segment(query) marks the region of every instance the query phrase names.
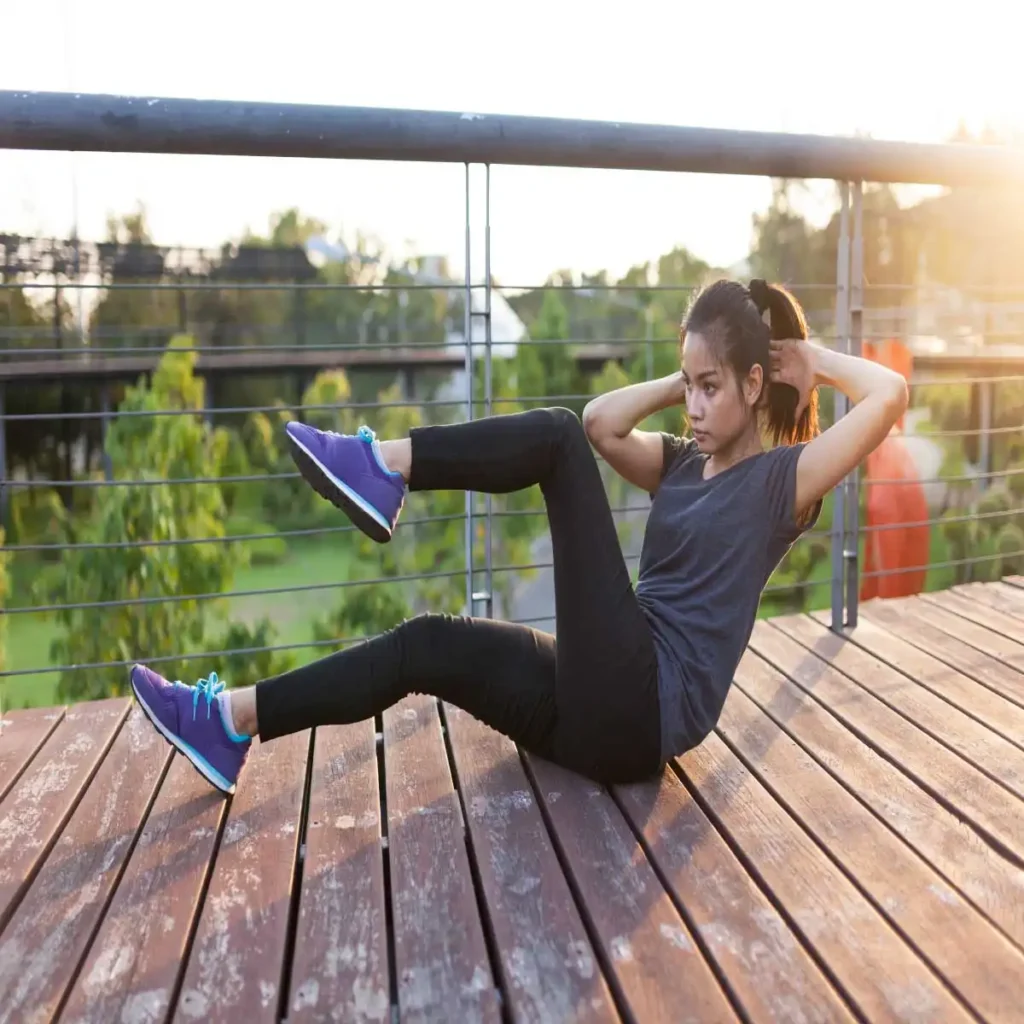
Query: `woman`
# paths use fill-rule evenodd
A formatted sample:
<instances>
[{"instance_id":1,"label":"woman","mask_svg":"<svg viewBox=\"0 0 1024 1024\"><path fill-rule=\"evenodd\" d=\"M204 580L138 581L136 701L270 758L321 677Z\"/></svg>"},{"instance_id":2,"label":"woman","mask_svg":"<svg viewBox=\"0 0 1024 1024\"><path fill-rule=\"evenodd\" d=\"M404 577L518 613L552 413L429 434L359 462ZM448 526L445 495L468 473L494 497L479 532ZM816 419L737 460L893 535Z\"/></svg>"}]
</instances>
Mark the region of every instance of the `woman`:
<instances>
[{"instance_id":1,"label":"woman","mask_svg":"<svg viewBox=\"0 0 1024 1024\"><path fill-rule=\"evenodd\" d=\"M169 682L141 665L131 669L132 691L155 726L219 789L232 792L251 744L322 724L355 722L372 717L412 692L426 692L461 707L531 751L603 783L629 782L652 776L671 758L700 743L716 723L739 660L750 637L762 588L794 540L817 520L823 496L882 441L908 405L904 378L878 364L810 344L802 310L779 286L718 281L696 296L681 331L681 370L664 378L624 387L590 401L581 421L567 409L549 408L413 430L408 438L378 442L366 427L353 436L322 432L296 422L286 428L294 457L305 479L375 541L389 541L408 491L453 489L503 494L539 483L545 500L553 544L557 638L526 626L485 619L428 614L415 617L371 640L250 687L227 692L214 674L193 687ZM635 591L631 584L591 444L621 476L652 496ZM853 409L823 434L816 429L818 384L833 385L848 396ZM635 425L658 410L684 403L693 437L638 430Z\"/></svg>"}]
</instances>

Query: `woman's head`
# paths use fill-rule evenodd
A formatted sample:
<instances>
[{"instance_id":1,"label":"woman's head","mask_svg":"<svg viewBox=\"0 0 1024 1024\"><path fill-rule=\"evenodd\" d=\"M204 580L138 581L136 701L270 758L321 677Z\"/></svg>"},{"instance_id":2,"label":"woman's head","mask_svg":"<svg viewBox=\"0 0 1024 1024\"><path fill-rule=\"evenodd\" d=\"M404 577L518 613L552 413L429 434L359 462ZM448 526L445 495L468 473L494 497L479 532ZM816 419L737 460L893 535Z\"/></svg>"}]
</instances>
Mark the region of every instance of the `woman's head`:
<instances>
[{"instance_id":1,"label":"woman's head","mask_svg":"<svg viewBox=\"0 0 1024 1024\"><path fill-rule=\"evenodd\" d=\"M700 449L710 453L731 446L748 431L764 429L775 444L791 444L811 439L818 431L816 394L812 394L798 421L796 412L799 396L793 386L770 382L770 339L807 338L806 320L798 303L784 288L755 279L748 288L737 282L719 279L696 295L681 330L681 357L687 397L687 414ZM762 318L768 312L768 324Z\"/></svg>"}]
</instances>

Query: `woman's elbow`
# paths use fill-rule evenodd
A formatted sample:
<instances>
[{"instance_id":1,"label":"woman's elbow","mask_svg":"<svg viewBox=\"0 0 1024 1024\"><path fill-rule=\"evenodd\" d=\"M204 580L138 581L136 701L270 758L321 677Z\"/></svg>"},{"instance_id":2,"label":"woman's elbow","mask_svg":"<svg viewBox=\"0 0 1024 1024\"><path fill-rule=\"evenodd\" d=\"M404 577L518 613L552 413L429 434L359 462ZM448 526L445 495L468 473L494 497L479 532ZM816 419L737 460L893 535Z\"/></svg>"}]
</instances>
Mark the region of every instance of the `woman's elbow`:
<instances>
[{"instance_id":1,"label":"woman's elbow","mask_svg":"<svg viewBox=\"0 0 1024 1024\"><path fill-rule=\"evenodd\" d=\"M584 407L581 418L582 425L588 438L593 441L595 438L600 437L604 430L601 414L595 406L593 400Z\"/></svg>"},{"instance_id":2,"label":"woman's elbow","mask_svg":"<svg viewBox=\"0 0 1024 1024\"><path fill-rule=\"evenodd\" d=\"M909 386L903 375L895 374L887 398L887 405L894 422L904 415L909 405Z\"/></svg>"}]
</instances>

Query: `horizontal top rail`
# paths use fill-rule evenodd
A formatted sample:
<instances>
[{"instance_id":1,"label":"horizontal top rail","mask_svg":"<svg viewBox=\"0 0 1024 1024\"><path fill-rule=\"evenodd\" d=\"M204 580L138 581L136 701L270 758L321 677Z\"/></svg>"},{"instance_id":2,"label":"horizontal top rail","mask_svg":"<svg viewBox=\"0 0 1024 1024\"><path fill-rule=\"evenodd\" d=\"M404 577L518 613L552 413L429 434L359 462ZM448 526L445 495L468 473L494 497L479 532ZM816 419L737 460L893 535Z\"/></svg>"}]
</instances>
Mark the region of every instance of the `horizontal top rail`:
<instances>
[{"instance_id":1,"label":"horizontal top rail","mask_svg":"<svg viewBox=\"0 0 1024 1024\"><path fill-rule=\"evenodd\" d=\"M533 165L710 173L949 185L1019 183L1024 179L1024 151L1018 147L915 143L859 138L495 114L53 92L0 91L0 148L67 151L132 152Z\"/></svg>"}]
</instances>

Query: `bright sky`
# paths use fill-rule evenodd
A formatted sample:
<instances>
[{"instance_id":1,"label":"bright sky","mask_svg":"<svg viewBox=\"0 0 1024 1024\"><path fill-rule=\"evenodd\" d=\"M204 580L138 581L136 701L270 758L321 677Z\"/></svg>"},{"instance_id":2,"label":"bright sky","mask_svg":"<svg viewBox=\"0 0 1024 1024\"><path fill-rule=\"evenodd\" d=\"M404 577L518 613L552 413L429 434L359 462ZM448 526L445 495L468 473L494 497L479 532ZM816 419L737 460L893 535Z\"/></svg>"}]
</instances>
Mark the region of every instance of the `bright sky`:
<instances>
[{"instance_id":1,"label":"bright sky","mask_svg":"<svg viewBox=\"0 0 1024 1024\"><path fill-rule=\"evenodd\" d=\"M690 4L633 0L622 3L455 0L367 2L299 0L262 6L247 0L180 0L159 9L130 0L5 4L0 89L65 90L526 114L940 141L963 119L971 126L1022 127L1019 39L1006 27L1005 0L976 0L953 17L905 0L863 0L845 9L811 0ZM142 200L158 243L213 245L251 228L264 229L270 212L294 205L326 221L333 232L370 231L395 251L447 253L460 268L464 249L463 167L458 166L0 151L0 231L68 234L76 211L82 237L100 237L109 212L127 212ZM769 181L755 178L499 167L492 170L492 270L504 284L535 284L556 268L623 270L681 243L711 262L729 265L748 253L752 213L768 202Z\"/></svg>"}]
</instances>

